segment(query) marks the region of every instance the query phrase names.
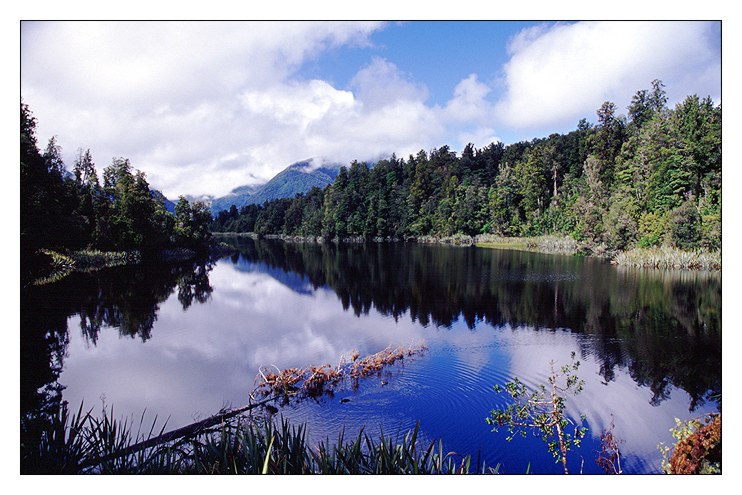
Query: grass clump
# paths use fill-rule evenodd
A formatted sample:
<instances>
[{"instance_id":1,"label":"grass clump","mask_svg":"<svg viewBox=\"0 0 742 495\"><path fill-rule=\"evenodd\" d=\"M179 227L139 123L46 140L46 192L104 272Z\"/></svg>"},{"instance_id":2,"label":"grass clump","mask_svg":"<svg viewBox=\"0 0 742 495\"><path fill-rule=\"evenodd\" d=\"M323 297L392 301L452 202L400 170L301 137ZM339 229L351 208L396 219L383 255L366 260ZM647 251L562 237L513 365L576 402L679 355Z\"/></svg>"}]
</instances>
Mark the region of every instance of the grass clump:
<instances>
[{"instance_id":1,"label":"grass clump","mask_svg":"<svg viewBox=\"0 0 742 495\"><path fill-rule=\"evenodd\" d=\"M45 275L34 278L33 285L43 285L55 282L65 277L73 271L90 272L106 268L141 263L141 255L140 251L122 251L118 252L91 250L72 251L63 253L47 249L41 249L37 254L45 260Z\"/></svg>"},{"instance_id":2,"label":"grass clump","mask_svg":"<svg viewBox=\"0 0 742 495\"><path fill-rule=\"evenodd\" d=\"M442 441L433 441L425 449L419 443L419 424L402 436L394 437L384 435L374 438L361 430L355 438L346 441L342 430L336 443L325 441L313 446L308 443L304 425L292 426L287 419L274 420L265 418L242 417L196 433L192 436L138 450L131 449L135 444L158 435L152 427L143 434L141 428L135 433L130 422L113 419L113 412L99 419L81 410L71 416L65 403L47 421L22 421L21 450L21 474L468 474L472 468L471 457L444 451ZM495 473L499 470L482 466L477 472Z\"/></svg>"},{"instance_id":3,"label":"grass clump","mask_svg":"<svg viewBox=\"0 0 742 495\"><path fill-rule=\"evenodd\" d=\"M618 265L646 268L675 269L721 270L721 253L701 250L689 251L664 246L657 248L637 248L617 254L611 262Z\"/></svg>"},{"instance_id":4,"label":"grass clump","mask_svg":"<svg viewBox=\"0 0 742 495\"><path fill-rule=\"evenodd\" d=\"M504 249L512 249L532 251L543 253L572 255L577 254L580 250L577 241L568 236L546 235L535 237L505 237L486 234L475 236L474 241L476 246L485 248Z\"/></svg>"}]
</instances>

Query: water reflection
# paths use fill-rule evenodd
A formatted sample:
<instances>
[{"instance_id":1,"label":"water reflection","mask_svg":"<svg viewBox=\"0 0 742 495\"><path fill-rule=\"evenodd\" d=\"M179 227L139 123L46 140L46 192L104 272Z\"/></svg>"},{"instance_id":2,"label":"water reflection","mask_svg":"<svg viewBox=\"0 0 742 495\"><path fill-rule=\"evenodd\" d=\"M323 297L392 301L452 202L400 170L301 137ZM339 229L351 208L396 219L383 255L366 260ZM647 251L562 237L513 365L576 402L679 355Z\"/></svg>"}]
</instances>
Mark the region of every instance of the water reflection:
<instances>
[{"instance_id":1,"label":"water reflection","mask_svg":"<svg viewBox=\"0 0 742 495\"><path fill-rule=\"evenodd\" d=\"M87 275L75 274L55 284L21 293L21 415L34 416L64 398L75 408L81 402L94 407L101 396L123 414L158 416L174 428L211 414L224 405L244 405L259 366L292 367L332 363L356 349L364 356L391 346L427 343L432 350L425 358L405 363L405 371L383 389L377 381L353 393L352 400L305 404L289 412L293 420L310 422L316 439L334 438L339 428L384 427L386 433L410 427L420 418L428 436L446 436L447 448L474 454L481 450L489 463L509 462L513 473L525 471L528 461L538 462L542 447L537 439L522 450L496 446L483 419L496 403L490 387L516 376L534 385L545 381L549 361L577 352L583 362L582 376L589 383L585 393L570 405L572 414L587 413L594 436L616 416L616 425L640 460L656 457L656 446L674 418L721 407L721 283L718 274L618 269L599 260L508 251L416 245L333 245L297 244L243 239L235 241L239 252L221 261L191 265L118 268ZM653 471L639 462L633 472ZM545 465L553 463L546 452Z\"/></svg>"},{"instance_id":2,"label":"water reflection","mask_svg":"<svg viewBox=\"0 0 742 495\"><path fill-rule=\"evenodd\" d=\"M567 329L584 335L582 354L596 355L604 382L615 381L618 368L628 368L635 383L651 388L653 404L663 402L673 386L685 390L691 397L690 410L709 400L720 401L721 379L721 283L719 274L701 272L618 269L600 260L509 251L434 246L373 244L347 246L286 243L241 239L236 241L241 254L232 258L234 265L263 263L272 270L290 274L315 288L331 287L346 310L351 308L356 315L368 315L371 309L397 319L408 312L413 322L447 328L461 320L472 330L481 322L494 326L526 326L537 329Z\"/></svg>"},{"instance_id":3,"label":"water reflection","mask_svg":"<svg viewBox=\"0 0 742 495\"><path fill-rule=\"evenodd\" d=\"M70 334L68 330L68 318L74 317L79 320L72 328L78 327L84 343L88 348L97 346L103 328L115 328L120 337L138 338L142 342L147 342L151 337L161 304L176 290L184 311L195 301L206 302L213 289L209 284L208 273L213 267L213 261L193 264L167 265L151 265L115 268L87 274L74 273L55 283L36 287L25 287L21 292L21 415L24 416L53 408L60 400L64 385L58 381L70 349Z\"/></svg>"}]
</instances>

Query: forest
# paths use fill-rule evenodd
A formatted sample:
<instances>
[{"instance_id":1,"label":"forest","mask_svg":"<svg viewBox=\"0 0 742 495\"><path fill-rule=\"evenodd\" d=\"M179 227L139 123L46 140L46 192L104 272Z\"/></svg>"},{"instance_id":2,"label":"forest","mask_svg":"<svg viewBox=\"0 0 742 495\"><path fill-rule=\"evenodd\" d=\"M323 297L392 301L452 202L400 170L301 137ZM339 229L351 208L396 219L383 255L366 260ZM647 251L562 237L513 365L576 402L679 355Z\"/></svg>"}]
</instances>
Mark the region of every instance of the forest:
<instances>
[{"instance_id":1,"label":"forest","mask_svg":"<svg viewBox=\"0 0 742 495\"><path fill-rule=\"evenodd\" d=\"M130 251L154 252L169 248L203 249L207 246L211 236L209 230L211 215L207 205L200 202L190 203L181 195L173 214L167 211L165 198L159 191L151 189L144 172L134 169L129 160L124 158L114 158L109 166L103 169L101 184L90 150L78 150L72 172L67 170L62 159L62 151L55 138L51 138L43 152L39 151L36 135L36 120L28 106L21 101L20 116L20 230L21 262L24 269L30 269L40 262L39 249L74 250L89 249L107 251Z\"/></svg>"},{"instance_id":2,"label":"forest","mask_svg":"<svg viewBox=\"0 0 742 495\"><path fill-rule=\"evenodd\" d=\"M718 251L721 247L721 108L708 97L689 96L670 110L663 82L654 79L650 88L637 91L623 116L614 103L607 101L597 110L597 123L593 124L583 118L572 132L505 145L500 141L478 149L469 143L459 155L446 145L402 159L395 155L371 165L356 161L341 169L334 183L324 189L315 188L292 199L280 199L219 212L211 226L213 232L246 232L342 240L346 239L381 240L487 234L509 237L556 234L572 236L586 253L597 254L664 245L686 250Z\"/></svg>"}]
</instances>

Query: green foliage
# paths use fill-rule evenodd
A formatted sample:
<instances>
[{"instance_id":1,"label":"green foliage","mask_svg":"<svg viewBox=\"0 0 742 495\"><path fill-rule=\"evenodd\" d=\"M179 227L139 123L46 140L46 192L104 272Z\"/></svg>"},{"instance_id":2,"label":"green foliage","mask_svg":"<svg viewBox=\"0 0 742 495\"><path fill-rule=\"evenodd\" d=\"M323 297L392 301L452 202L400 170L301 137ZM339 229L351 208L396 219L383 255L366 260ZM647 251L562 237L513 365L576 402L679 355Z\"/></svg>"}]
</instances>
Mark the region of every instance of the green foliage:
<instances>
[{"instance_id":1,"label":"green foliage","mask_svg":"<svg viewBox=\"0 0 742 495\"><path fill-rule=\"evenodd\" d=\"M670 234L672 243L674 246L684 250L692 250L699 247L701 239L701 219L696 207L692 201L686 201L680 206L669 213Z\"/></svg>"},{"instance_id":2,"label":"green foliage","mask_svg":"<svg viewBox=\"0 0 742 495\"><path fill-rule=\"evenodd\" d=\"M35 133L36 122L27 106L21 103L21 259L26 275L37 270L36 264L43 258L38 255L40 249L78 250L83 249L156 251L176 247L202 248L209 244L211 215L206 205L197 203L187 208L181 204L181 213L187 210L188 219L179 218L176 230L176 219L165 209L165 198L157 191L151 189L144 173L134 169L128 159L116 158L103 170L103 186L99 180L90 150L78 150L72 173L66 173L61 148L53 136L42 155L37 148Z\"/></svg>"},{"instance_id":3,"label":"green foliage","mask_svg":"<svg viewBox=\"0 0 742 495\"><path fill-rule=\"evenodd\" d=\"M174 233L176 239L176 243L181 246L198 248L197 247L206 245L210 241L211 235L209 228L211 221L211 214L207 205L201 201L197 201L192 204L183 196L180 196L175 208Z\"/></svg>"},{"instance_id":4,"label":"green foliage","mask_svg":"<svg viewBox=\"0 0 742 495\"><path fill-rule=\"evenodd\" d=\"M638 208L632 198L619 193L613 197L604 222L605 228L604 236L607 244L610 249L624 250L633 245L637 239L638 231L638 225L636 218L638 215Z\"/></svg>"},{"instance_id":5,"label":"green foliage","mask_svg":"<svg viewBox=\"0 0 742 495\"><path fill-rule=\"evenodd\" d=\"M547 445L549 451L557 461L562 463L565 474L568 474L567 453L573 447L579 447L587 431L586 427L582 426L584 418L577 424L565 414L567 396L580 394L585 383L575 374L581 362L575 360L575 352L571 356L571 363L555 369L555 361L550 362L551 370L548 380L548 385L542 384L534 389L530 389L516 377L513 381L508 382L502 387L497 384L494 388L496 393L509 395L512 401L505 409L492 409L486 420L495 432L502 428L506 428L508 432L506 439L510 441L517 435L524 437L531 431L535 431ZM572 432L567 430L573 426Z\"/></svg>"},{"instance_id":6,"label":"green foliage","mask_svg":"<svg viewBox=\"0 0 742 495\"><path fill-rule=\"evenodd\" d=\"M478 150L470 142L459 156L446 145L401 159L394 156L372 165L355 161L340 169L333 183L292 197L241 207L239 203L210 219L203 205L181 205L181 215L167 215L162 198L151 190L144 174L120 157L103 171L101 186L89 151L79 151L71 176L65 176L60 147L52 138L43 154L38 150L35 134L36 122L27 107L21 103L21 243L27 253L39 247L60 247L122 249L157 248L180 243L189 247L209 243L206 225L213 231L289 235L342 240L399 239L487 234L514 236L568 235L580 242L582 251L595 253L669 244L686 249L721 249L721 107L693 94L670 110L662 81L653 80L649 89L639 89L630 102L628 116L620 115L615 104L607 101L597 110L595 126L582 118L575 131L507 145L494 142ZM302 173L298 168L289 168L284 175Z\"/></svg>"},{"instance_id":7,"label":"green foliage","mask_svg":"<svg viewBox=\"0 0 742 495\"><path fill-rule=\"evenodd\" d=\"M701 216L701 238L700 243L702 248L711 251L719 251L721 248L721 236L722 228L721 213L719 212Z\"/></svg>"},{"instance_id":8,"label":"green foliage","mask_svg":"<svg viewBox=\"0 0 742 495\"><path fill-rule=\"evenodd\" d=\"M639 242L637 243L637 247L642 248L647 248L656 246L661 244L666 228L666 217L652 212L646 212L641 215L639 223Z\"/></svg>"},{"instance_id":9,"label":"green foliage","mask_svg":"<svg viewBox=\"0 0 742 495\"><path fill-rule=\"evenodd\" d=\"M292 426L286 418L281 420L244 418L238 421L226 421L216 428L198 431L189 438L156 441L164 432L164 427L155 431L156 417L150 428L142 430L143 416L135 435L132 421L115 419L113 410L99 418L80 410L70 417L65 403L57 411L47 419L36 418L23 421L21 427L21 473L26 474L83 474L88 473L111 474L467 474L471 471L497 473L498 467L472 466L471 457L444 450L442 441L432 441L426 447L419 442L419 424L399 437L386 436L382 430L376 438L361 430L355 438L347 442L341 430L336 442L325 441L314 447L307 443L305 426ZM135 448L139 444L155 441L147 448Z\"/></svg>"}]
</instances>

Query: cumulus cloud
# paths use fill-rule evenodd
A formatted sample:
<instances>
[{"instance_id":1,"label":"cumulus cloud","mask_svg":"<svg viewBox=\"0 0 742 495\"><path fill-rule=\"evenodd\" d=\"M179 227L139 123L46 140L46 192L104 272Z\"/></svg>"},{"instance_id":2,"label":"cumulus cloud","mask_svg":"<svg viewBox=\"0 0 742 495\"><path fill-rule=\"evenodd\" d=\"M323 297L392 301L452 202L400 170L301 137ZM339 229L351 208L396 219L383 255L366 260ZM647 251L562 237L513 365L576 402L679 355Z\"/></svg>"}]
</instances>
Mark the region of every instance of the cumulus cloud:
<instances>
[{"instance_id":1,"label":"cumulus cloud","mask_svg":"<svg viewBox=\"0 0 742 495\"><path fill-rule=\"evenodd\" d=\"M77 147L91 148L99 169L107 166L114 155L130 158L134 166L147 172L151 182L168 194L208 192L221 195L252 176L261 181L268 179L294 159L307 155L289 146L290 151L269 155L264 151L283 150L286 142L300 142L302 129L325 112L340 110L348 101L348 93L337 91L320 81L291 81L301 64L336 46L368 44L368 36L380 27L380 23L244 22L23 22L21 33L22 95L39 121L38 133L41 142L57 134L70 162ZM261 120L267 105L259 96L273 96L282 91L299 96L292 102L282 98L270 105L281 114L269 120ZM299 109L294 121L287 120L287 112ZM243 158L242 168L235 166Z\"/></svg>"},{"instance_id":2,"label":"cumulus cloud","mask_svg":"<svg viewBox=\"0 0 742 495\"><path fill-rule=\"evenodd\" d=\"M111 163L112 157L128 157L135 167L146 172L151 184L172 198L180 194L225 194L240 185L265 182L292 162L314 157L329 162L348 163L353 160L374 160L394 153L402 157L436 146L466 144L468 138L492 135L491 128L480 129L489 110L485 100L490 89L473 74L459 83L448 105L441 107L426 104L428 89L393 63L378 56L359 68L345 90L320 79L301 79L297 69L328 50L345 45L367 46L371 34L382 27L379 23L221 22L30 22L22 25L22 95L39 121L38 135L42 144L56 133L70 168L77 147L90 148L99 171ZM464 143L450 143L452 134Z\"/></svg>"},{"instance_id":3,"label":"cumulus cloud","mask_svg":"<svg viewBox=\"0 0 742 495\"><path fill-rule=\"evenodd\" d=\"M646 22L620 21L616 22L584 22L551 26L539 26L522 31L511 40L509 47L510 58L504 68L505 93L496 106L497 116L504 125L522 128L571 124L582 116L592 116L603 101L611 100L624 109L637 89L648 88L652 79L674 82L668 96L681 99L688 94L704 92L718 98L720 89L720 59L713 35L714 24L701 22Z\"/></svg>"},{"instance_id":4,"label":"cumulus cloud","mask_svg":"<svg viewBox=\"0 0 742 495\"><path fill-rule=\"evenodd\" d=\"M425 101L427 97L427 89L423 86L410 81L405 75L401 73L397 66L379 57L374 57L371 63L359 71L351 81L350 85L359 101L368 109L375 109L401 101Z\"/></svg>"},{"instance_id":5,"label":"cumulus cloud","mask_svg":"<svg viewBox=\"0 0 742 495\"><path fill-rule=\"evenodd\" d=\"M471 74L465 79L459 82L455 88L453 97L447 104L444 110L446 117L451 120L456 122L479 121L486 121L491 118L491 105L487 99L487 97L491 90L487 85L479 81L476 74Z\"/></svg>"},{"instance_id":6,"label":"cumulus cloud","mask_svg":"<svg viewBox=\"0 0 742 495\"><path fill-rule=\"evenodd\" d=\"M384 27L381 23L335 22L23 22L21 29L21 94L39 121L38 136L41 147L54 134L63 148L65 161L71 168L77 147L89 148L100 171L115 157L127 157L135 167L146 172L151 184L173 198L180 194L225 194L237 186L265 182L291 163L313 157L329 162L372 160L394 153L402 157L446 144L458 151L469 142L484 147L512 129L534 130L534 137L573 127L581 117L590 117L606 98L624 108L636 90L647 87L654 78L665 80L671 101L691 93L719 95L719 55L710 40L717 39L713 24L693 22L615 22L544 25L522 31L511 40L502 81L483 81L473 72L460 80L446 103L429 103L428 87L389 59L377 56L360 65L346 87L317 78L302 77L300 70L331 50L348 46L371 46L371 35Z\"/></svg>"}]
</instances>

